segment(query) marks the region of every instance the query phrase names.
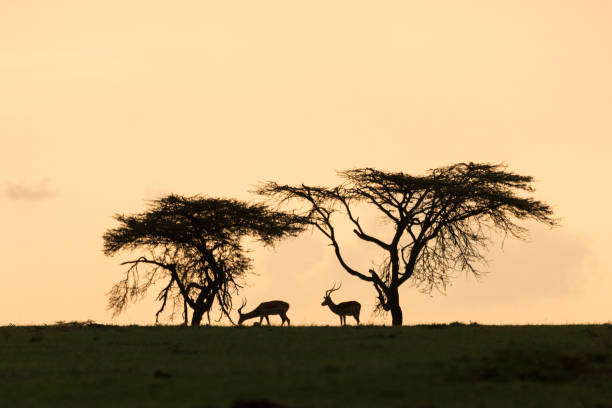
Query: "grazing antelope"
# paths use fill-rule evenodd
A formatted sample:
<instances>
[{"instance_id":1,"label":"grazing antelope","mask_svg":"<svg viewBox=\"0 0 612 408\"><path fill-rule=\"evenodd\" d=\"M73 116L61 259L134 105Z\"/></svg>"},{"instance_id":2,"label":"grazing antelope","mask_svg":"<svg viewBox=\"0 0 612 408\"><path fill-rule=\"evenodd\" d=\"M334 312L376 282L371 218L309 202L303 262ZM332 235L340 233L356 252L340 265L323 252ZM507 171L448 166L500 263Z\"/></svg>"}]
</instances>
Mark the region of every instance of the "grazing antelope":
<instances>
[{"instance_id":1,"label":"grazing antelope","mask_svg":"<svg viewBox=\"0 0 612 408\"><path fill-rule=\"evenodd\" d=\"M239 316L238 324L241 325L246 320L258 317L260 318L259 324L260 326L265 316L266 321L270 326L269 315L279 315L282 320L281 327L286 320L288 327L290 324L290 320L287 316L286 313L289 307L289 304L283 301L276 300L260 303L253 311L243 314L242 310L246 305L246 298L242 305L238 310Z\"/></svg>"},{"instance_id":2,"label":"grazing antelope","mask_svg":"<svg viewBox=\"0 0 612 408\"><path fill-rule=\"evenodd\" d=\"M320 305L325 306L329 306L330 310L335 314L339 315L341 325L346 325L346 316L349 315L354 317L359 326L359 318L360 310L361 306L359 302L355 301L342 302L338 304L335 304L330 297L331 293L340 289L341 285L337 288L335 288L335 283L331 290L326 290L323 303Z\"/></svg>"}]
</instances>

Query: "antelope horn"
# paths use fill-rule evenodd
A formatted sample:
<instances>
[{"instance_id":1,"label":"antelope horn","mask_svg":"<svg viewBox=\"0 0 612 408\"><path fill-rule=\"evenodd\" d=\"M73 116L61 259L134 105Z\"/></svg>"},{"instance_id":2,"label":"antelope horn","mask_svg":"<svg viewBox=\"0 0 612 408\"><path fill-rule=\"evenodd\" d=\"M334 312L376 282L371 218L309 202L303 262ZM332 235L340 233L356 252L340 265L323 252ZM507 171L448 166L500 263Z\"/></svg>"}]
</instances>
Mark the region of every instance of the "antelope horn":
<instances>
[{"instance_id":1,"label":"antelope horn","mask_svg":"<svg viewBox=\"0 0 612 408\"><path fill-rule=\"evenodd\" d=\"M242 314L241 312L244 307L245 307L247 303L246 298L243 298L242 305L238 310L238 313L241 314Z\"/></svg>"},{"instance_id":2,"label":"antelope horn","mask_svg":"<svg viewBox=\"0 0 612 408\"><path fill-rule=\"evenodd\" d=\"M336 283L334 283L333 287L331 289L326 291L326 295L325 295L326 297L330 296L331 293L338 290L339 288L340 290L341 284L340 284L337 289L336 287Z\"/></svg>"}]
</instances>

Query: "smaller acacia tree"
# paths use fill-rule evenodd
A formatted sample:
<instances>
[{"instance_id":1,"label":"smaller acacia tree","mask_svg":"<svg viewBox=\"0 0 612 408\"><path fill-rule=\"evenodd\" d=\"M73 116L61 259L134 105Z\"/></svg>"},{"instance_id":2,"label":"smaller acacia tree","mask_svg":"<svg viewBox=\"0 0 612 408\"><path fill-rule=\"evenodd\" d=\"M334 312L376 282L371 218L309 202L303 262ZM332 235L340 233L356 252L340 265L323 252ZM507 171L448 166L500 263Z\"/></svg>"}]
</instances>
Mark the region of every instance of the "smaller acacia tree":
<instances>
[{"instance_id":1,"label":"smaller acacia tree","mask_svg":"<svg viewBox=\"0 0 612 408\"><path fill-rule=\"evenodd\" d=\"M427 292L431 292L434 287L444 290L454 271L462 270L478 274L477 265L485 261L484 254L492 234L498 232L518 238L525 238L527 230L515 221L531 220L551 226L557 225L551 208L548 204L523 195L533 192L532 177L506 171L506 166L486 163L458 163L453 165L430 170L426 175L414 176L399 172L388 172L370 168L358 168L338 173L345 182L334 187L299 185L280 185L272 181L259 186L256 192L269 197L279 204L294 201L302 203L302 215L328 239L340 264L347 273L373 285L377 293L378 307L391 313L393 325L402 325L403 317L399 296L399 286L410 280ZM381 250L383 260L378 270L359 271L342 254L337 232L338 222L337 214L343 214L352 225L355 236ZM392 227L384 236L367 231L356 211L364 205L374 210Z\"/></svg>"},{"instance_id":2,"label":"smaller acacia tree","mask_svg":"<svg viewBox=\"0 0 612 408\"><path fill-rule=\"evenodd\" d=\"M222 316L226 316L232 321L229 313L232 309L232 295L237 293L247 273L252 268L252 261L242 243L244 238L251 237L266 245L271 245L284 238L296 235L303 230L304 221L301 217L273 210L262 204L252 204L232 199L208 198L200 196L186 197L178 195L170 195L154 201L146 212L133 215L114 215L120 225L107 231L103 237L105 255L112 256L123 250L143 250L146 254L122 263L129 266L123 278L113 286L109 294L109 308L115 316L124 310L129 302L141 299L153 285L163 282L163 287L156 298L162 303L156 314L156 322L169 303L172 309L171 320L181 308L186 324L188 319L188 308L193 311L191 325L199 325L204 315L209 314L216 300Z\"/></svg>"}]
</instances>

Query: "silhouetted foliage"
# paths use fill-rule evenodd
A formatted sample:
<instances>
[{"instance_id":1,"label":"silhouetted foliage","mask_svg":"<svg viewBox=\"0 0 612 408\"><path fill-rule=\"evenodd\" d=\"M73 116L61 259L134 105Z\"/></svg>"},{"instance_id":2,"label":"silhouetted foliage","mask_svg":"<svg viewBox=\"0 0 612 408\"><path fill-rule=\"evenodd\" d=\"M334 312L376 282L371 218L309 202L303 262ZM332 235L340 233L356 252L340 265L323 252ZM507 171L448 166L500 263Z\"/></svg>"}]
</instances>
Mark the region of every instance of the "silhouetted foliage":
<instances>
[{"instance_id":1,"label":"silhouetted foliage","mask_svg":"<svg viewBox=\"0 0 612 408\"><path fill-rule=\"evenodd\" d=\"M207 198L200 196L188 197L170 195L153 202L146 212L133 215L114 215L120 226L109 230L104 234L104 253L110 257L123 250L144 250L148 254L123 263L129 266L123 279L114 285L109 294L109 307L115 315L124 310L128 303L144 297L150 287L160 281L165 284L157 298L162 304L156 315L156 322L169 303L172 309L171 320L178 309L182 311L187 324L188 308L193 310L191 325L199 325L204 314L209 314L216 299L221 313L231 319L229 313L232 309L231 295L237 292L247 273L251 269L252 259L247 256L242 244L243 238L251 237L266 245L271 245L283 238L296 235L303 230L304 220L297 216L271 210L263 204L251 204L231 199Z\"/></svg>"},{"instance_id":2,"label":"silhouetted foliage","mask_svg":"<svg viewBox=\"0 0 612 408\"><path fill-rule=\"evenodd\" d=\"M430 170L426 175L418 176L383 171L371 168L358 168L338 173L345 182L333 188L303 185L280 185L272 181L259 186L256 192L269 197L281 205L294 200L306 204L301 211L311 225L328 238L342 267L350 274L373 284L378 296L378 308L391 312L394 325L402 324L402 312L399 302L398 288L410 279L425 292L430 292L435 288L445 290L453 271L467 271L478 275L477 265L486 262L483 253L488 247L490 233L498 232L518 238L525 238L527 230L515 221L531 219L552 226L556 225L551 207L545 203L517 195L521 192L533 193L532 178L505 171L507 166L498 164L460 163ZM384 259L378 270L360 271L352 267L342 255L336 232L336 213L344 214L351 223L358 238L376 245L383 251ZM385 221L394 227L386 240L366 232L355 210L362 204L372 207L380 213Z\"/></svg>"}]
</instances>

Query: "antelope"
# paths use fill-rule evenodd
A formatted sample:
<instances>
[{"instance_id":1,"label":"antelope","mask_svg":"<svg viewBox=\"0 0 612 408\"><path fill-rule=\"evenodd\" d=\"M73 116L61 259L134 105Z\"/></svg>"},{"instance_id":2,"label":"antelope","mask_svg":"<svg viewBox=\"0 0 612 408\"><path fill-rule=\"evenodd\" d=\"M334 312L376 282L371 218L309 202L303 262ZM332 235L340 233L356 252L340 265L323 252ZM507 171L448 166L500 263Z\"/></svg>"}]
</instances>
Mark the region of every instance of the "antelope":
<instances>
[{"instance_id":1,"label":"antelope","mask_svg":"<svg viewBox=\"0 0 612 408\"><path fill-rule=\"evenodd\" d=\"M321 305L324 306L329 306L330 310L335 314L339 315L341 325L346 325L346 316L349 315L354 317L359 326L359 318L360 310L361 306L359 302L355 301L342 302L338 304L335 304L330 297L331 293L340 289L341 285L335 288L335 283L332 289L326 291L325 293L324 300Z\"/></svg>"},{"instance_id":2,"label":"antelope","mask_svg":"<svg viewBox=\"0 0 612 408\"><path fill-rule=\"evenodd\" d=\"M246 320L258 317L260 318L259 324L260 326L265 316L266 321L270 326L269 315L279 315L282 320L281 327L286 322L289 327L290 321L286 314L289 307L289 304L283 301L276 300L260 303L255 309L250 312L242 314L242 310L246 305L246 298L242 305L238 310L239 316L238 324L241 325Z\"/></svg>"}]
</instances>

